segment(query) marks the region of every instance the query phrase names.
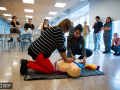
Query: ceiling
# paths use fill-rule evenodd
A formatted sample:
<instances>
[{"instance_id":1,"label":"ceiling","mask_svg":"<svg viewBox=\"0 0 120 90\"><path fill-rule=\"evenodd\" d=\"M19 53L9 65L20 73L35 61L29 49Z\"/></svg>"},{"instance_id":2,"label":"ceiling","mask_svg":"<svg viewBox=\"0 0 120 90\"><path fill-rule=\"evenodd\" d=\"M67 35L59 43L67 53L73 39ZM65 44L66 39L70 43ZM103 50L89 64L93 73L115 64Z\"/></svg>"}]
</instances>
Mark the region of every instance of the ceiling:
<instances>
[{"instance_id":1,"label":"ceiling","mask_svg":"<svg viewBox=\"0 0 120 90\"><path fill-rule=\"evenodd\" d=\"M45 18L46 17L51 17L53 18L49 21L51 21L55 18L65 10L71 6L77 1L81 1L79 0L34 0L34 4L23 3L23 0L0 0L0 7L4 7L8 10L0 10L0 15L4 17L4 18L10 22L11 21L7 19L12 17L13 16L18 16L17 17L17 19L20 23L20 27L24 27L24 25L27 21L26 20L26 15L30 15L33 16L33 21L32 23L34 24L35 28L38 28L41 24ZM54 7L56 3L56 2L65 3L67 4L64 8ZM24 9L32 9L33 11L33 13L25 12L24 13ZM49 15L50 10L51 11L54 12L58 12L58 14L56 15ZM9 14L13 15L11 16L4 16L3 14Z\"/></svg>"}]
</instances>

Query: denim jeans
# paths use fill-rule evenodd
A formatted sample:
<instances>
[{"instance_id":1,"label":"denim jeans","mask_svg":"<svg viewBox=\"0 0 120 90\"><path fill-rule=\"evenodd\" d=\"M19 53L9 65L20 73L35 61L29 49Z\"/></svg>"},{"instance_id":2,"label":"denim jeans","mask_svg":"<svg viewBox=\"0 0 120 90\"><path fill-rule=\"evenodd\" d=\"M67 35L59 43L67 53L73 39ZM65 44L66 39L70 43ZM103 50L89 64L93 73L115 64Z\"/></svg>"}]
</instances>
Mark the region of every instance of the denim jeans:
<instances>
[{"instance_id":1,"label":"denim jeans","mask_svg":"<svg viewBox=\"0 0 120 90\"><path fill-rule=\"evenodd\" d=\"M100 50L100 45L101 39L100 41L101 36L101 33L93 33L93 37L94 45L94 50L98 50L96 49Z\"/></svg>"},{"instance_id":2,"label":"denim jeans","mask_svg":"<svg viewBox=\"0 0 120 90\"><path fill-rule=\"evenodd\" d=\"M80 48L79 50L73 51L72 50L72 54L75 56L76 55L82 55L78 58L83 59L82 52L82 50ZM90 57L93 53L92 50L88 49L84 49L86 50L86 57ZM67 51L67 57L71 57L71 56Z\"/></svg>"},{"instance_id":3,"label":"denim jeans","mask_svg":"<svg viewBox=\"0 0 120 90\"><path fill-rule=\"evenodd\" d=\"M120 46L111 46L111 49L116 53L120 53Z\"/></svg>"},{"instance_id":4,"label":"denim jeans","mask_svg":"<svg viewBox=\"0 0 120 90\"><path fill-rule=\"evenodd\" d=\"M103 35L104 40L105 50L106 52L110 52L111 50L111 44L112 36L107 36Z\"/></svg>"}]
</instances>

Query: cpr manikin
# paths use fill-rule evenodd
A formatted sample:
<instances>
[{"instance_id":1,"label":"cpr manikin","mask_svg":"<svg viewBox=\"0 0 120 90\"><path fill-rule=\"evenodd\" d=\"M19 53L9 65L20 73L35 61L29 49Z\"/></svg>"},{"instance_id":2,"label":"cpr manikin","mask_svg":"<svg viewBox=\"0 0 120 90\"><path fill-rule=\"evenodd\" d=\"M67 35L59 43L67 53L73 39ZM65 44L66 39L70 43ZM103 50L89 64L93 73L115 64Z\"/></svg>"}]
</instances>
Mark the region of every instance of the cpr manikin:
<instances>
[{"instance_id":1,"label":"cpr manikin","mask_svg":"<svg viewBox=\"0 0 120 90\"><path fill-rule=\"evenodd\" d=\"M77 77L80 76L81 72L81 68L77 66L74 62L68 63L64 62L64 60L60 60L56 62L56 66L58 71L67 72L69 76L73 77Z\"/></svg>"}]
</instances>

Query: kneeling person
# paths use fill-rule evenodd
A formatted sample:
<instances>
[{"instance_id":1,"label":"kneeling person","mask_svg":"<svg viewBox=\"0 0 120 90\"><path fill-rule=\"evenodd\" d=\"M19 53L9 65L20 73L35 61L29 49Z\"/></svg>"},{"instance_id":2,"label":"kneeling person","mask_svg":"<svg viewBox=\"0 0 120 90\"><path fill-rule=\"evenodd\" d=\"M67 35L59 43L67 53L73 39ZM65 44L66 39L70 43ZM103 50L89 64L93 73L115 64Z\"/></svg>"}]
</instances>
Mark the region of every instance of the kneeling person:
<instances>
[{"instance_id":1,"label":"kneeling person","mask_svg":"<svg viewBox=\"0 0 120 90\"><path fill-rule=\"evenodd\" d=\"M92 51L89 49L85 49L85 42L83 36L81 34L83 30L82 26L80 24L76 26L74 30L74 33L69 35L67 39L67 51L68 49L67 57L71 57L75 60L76 60L74 56L74 55L78 54L76 55L82 55L77 59L83 59L82 65L83 64L87 63L86 62L86 57L88 57L92 55Z\"/></svg>"}]
</instances>

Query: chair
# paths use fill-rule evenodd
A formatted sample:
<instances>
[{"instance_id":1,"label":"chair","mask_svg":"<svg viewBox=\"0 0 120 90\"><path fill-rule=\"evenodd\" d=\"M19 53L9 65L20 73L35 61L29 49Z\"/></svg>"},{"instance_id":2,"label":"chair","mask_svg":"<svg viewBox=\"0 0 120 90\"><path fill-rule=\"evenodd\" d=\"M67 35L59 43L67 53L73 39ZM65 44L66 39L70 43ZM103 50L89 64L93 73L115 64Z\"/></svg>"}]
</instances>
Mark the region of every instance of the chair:
<instances>
[{"instance_id":1,"label":"chair","mask_svg":"<svg viewBox=\"0 0 120 90\"><path fill-rule=\"evenodd\" d=\"M15 39L19 38L19 34L17 33L10 33L9 37L10 35L10 38L13 38L13 41L11 41L13 42L8 42L8 47L9 45L9 43L10 43L10 51L11 49L11 43L14 43L14 46L12 47L16 48L14 47L18 45L15 45L16 42L19 42L16 40Z\"/></svg>"},{"instance_id":2,"label":"chair","mask_svg":"<svg viewBox=\"0 0 120 90\"><path fill-rule=\"evenodd\" d=\"M22 53L23 51L23 47L25 46L25 42L30 42L30 46L32 42L31 43L31 39L32 35L30 34L23 34L21 46L22 48Z\"/></svg>"}]
</instances>

